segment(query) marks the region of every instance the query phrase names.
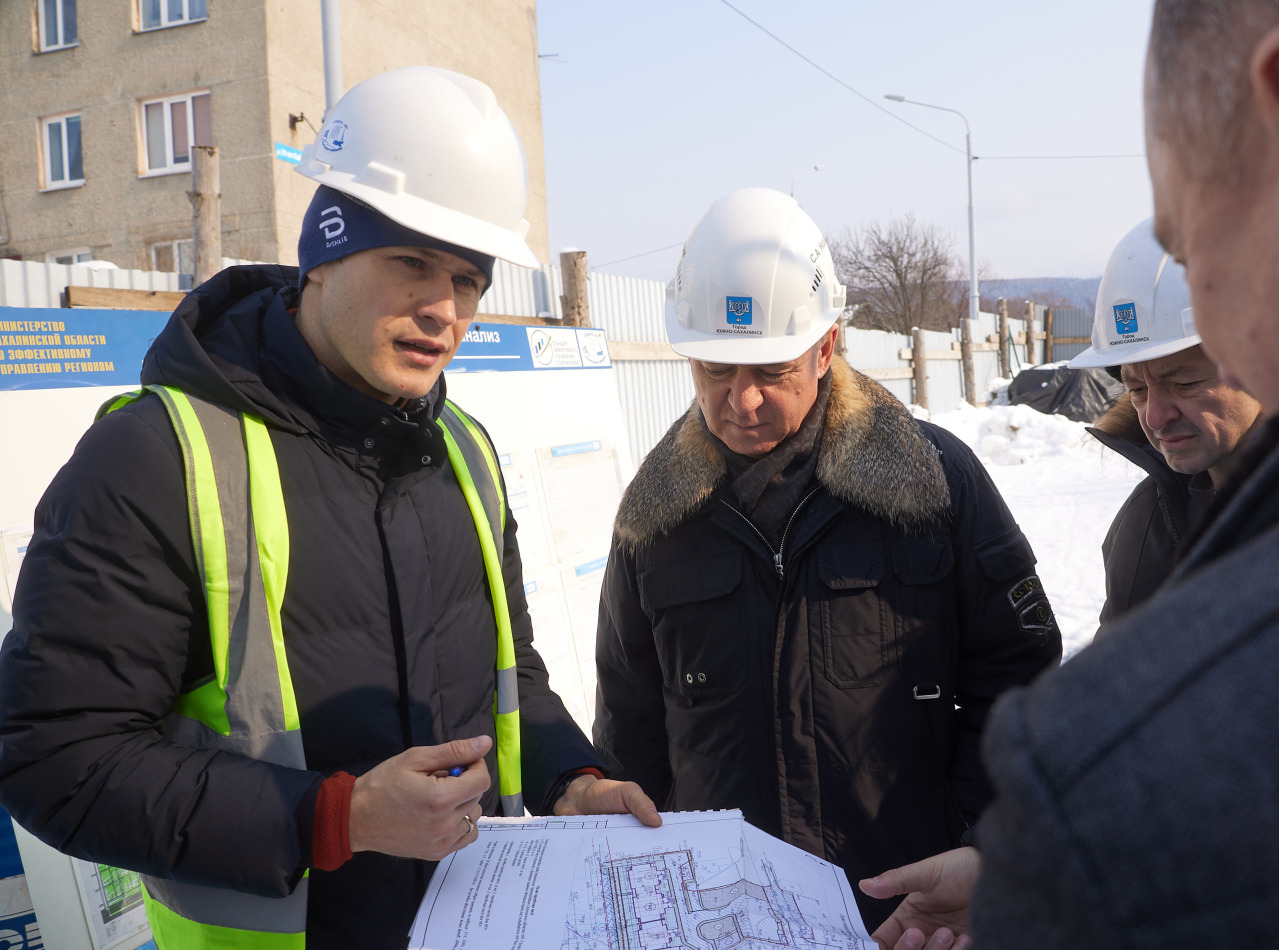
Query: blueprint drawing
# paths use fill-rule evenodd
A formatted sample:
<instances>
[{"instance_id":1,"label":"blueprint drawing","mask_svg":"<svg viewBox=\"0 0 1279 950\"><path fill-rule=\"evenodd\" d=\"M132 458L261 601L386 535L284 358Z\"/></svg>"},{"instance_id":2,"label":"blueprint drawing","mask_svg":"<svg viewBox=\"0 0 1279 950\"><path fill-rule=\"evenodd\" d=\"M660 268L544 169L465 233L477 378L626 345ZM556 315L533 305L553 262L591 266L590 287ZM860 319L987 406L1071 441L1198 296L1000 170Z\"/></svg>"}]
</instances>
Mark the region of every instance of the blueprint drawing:
<instances>
[{"instance_id":1,"label":"blueprint drawing","mask_svg":"<svg viewBox=\"0 0 1279 950\"><path fill-rule=\"evenodd\" d=\"M736 811L665 814L662 829L645 828L628 816L482 821L478 841L440 864L415 922L409 946L434 950L474 950L560 947L564 950L874 950L842 870L753 828Z\"/></svg>"}]
</instances>

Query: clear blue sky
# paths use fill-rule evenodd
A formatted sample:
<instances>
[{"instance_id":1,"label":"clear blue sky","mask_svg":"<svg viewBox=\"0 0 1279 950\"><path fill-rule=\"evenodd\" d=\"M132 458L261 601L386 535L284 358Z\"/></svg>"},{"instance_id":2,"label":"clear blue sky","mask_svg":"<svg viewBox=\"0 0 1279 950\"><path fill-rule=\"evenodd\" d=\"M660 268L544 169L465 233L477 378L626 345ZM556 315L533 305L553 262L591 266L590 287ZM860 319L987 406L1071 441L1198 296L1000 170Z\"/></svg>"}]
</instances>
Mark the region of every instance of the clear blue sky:
<instances>
[{"instance_id":1,"label":"clear blue sky","mask_svg":"<svg viewBox=\"0 0 1279 950\"><path fill-rule=\"evenodd\" d=\"M1151 0L968 0L731 0L734 6L860 93L959 150L955 152L907 127L813 68L718 0L538 0L539 39L551 249L581 247L592 267L681 242L715 197L736 188L758 184L789 192L793 176L821 163L823 170L795 180L795 197L827 233L909 213L953 236L955 251L967 258L967 201L963 122L955 115L883 100L887 92L963 111L972 127L977 259L997 277L1099 276L1116 240L1152 210L1145 160L998 160L979 156L1142 154L1141 79ZM604 271L668 280L680 253L677 248L602 267Z\"/></svg>"}]
</instances>

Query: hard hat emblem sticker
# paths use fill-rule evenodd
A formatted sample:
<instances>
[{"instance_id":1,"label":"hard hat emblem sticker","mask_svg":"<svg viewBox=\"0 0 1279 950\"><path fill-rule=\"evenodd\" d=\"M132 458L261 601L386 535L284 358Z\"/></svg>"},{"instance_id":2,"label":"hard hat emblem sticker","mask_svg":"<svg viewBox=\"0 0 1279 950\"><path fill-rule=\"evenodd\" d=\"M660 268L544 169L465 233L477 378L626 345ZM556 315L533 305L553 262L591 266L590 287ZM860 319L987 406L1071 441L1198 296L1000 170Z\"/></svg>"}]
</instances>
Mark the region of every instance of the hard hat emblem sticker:
<instances>
[{"instance_id":1,"label":"hard hat emblem sticker","mask_svg":"<svg viewBox=\"0 0 1279 950\"><path fill-rule=\"evenodd\" d=\"M1136 307L1134 302L1113 305L1113 310L1118 334L1127 335L1135 334L1138 329Z\"/></svg>"},{"instance_id":2,"label":"hard hat emblem sticker","mask_svg":"<svg viewBox=\"0 0 1279 950\"><path fill-rule=\"evenodd\" d=\"M752 297L746 297L726 296L726 318L728 323L732 325L752 325Z\"/></svg>"},{"instance_id":3,"label":"hard hat emblem sticker","mask_svg":"<svg viewBox=\"0 0 1279 950\"><path fill-rule=\"evenodd\" d=\"M343 148L349 127L347 123L341 120L335 120L326 127L321 138L321 145L325 150L333 152L339 151Z\"/></svg>"}]
</instances>

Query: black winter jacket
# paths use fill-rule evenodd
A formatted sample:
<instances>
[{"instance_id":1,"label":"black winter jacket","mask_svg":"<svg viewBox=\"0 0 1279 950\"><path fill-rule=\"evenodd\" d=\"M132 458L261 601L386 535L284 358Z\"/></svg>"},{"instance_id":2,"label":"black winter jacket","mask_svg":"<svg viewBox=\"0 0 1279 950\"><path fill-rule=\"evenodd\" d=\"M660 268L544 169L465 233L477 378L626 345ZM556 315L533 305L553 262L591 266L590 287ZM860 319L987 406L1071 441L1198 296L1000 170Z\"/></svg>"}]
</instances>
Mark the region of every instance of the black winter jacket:
<instances>
[{"instance_id":1,"label":"black winter jacket","mask_svg":"<svg viewBox=\"0 0 1279 950\"><path fill-rule=\"evenodd\" d=\"M1106 584L1106 599L1099 618L1103 626L1145 601L1169 577L1190 533L1196 514L1207 506L1212 494L1211 478L1205 473L1193 476L1174 472L1145 436L1129 397L1125 395L1099 419L1096 426L1087 430L1096 440L1148 472L1148 477L1138 484L1119 510L1102 544Z\"/></svg>"},{"instance_id":2,"label":"black winter jacket","mask_svg":"<svg viewBox=\"0 0 1279 950\"><path fill-rule=\"evenodd\" d=\"M271 895L288 894L309 864L316 787L324 774L342 769L358 774L409 747L493 733L496 632L476 529L449 464L439 427L424 411L412 418L345 385L318 363L292 322L297 269L267 266L228 269L187 297L153 345L143 368L142 381L169 384L266 420L278 460L290 532L291 560L282 612L288 663L296 693L308 771L297 771L220 752L182 748L166 740L160 726L176 695L204 682L213 672L202 588L196 574L178 442L160 400L150 396L93 424L42 499L14 598L14 627L0 655L0 804L40 838L67 853L156 875ZM307 947L401 948L434 865L362 852L333 873L311 871ZM508 511L504 571L519 668L525 802L536 810L564 772L600 761L548 685L545 668L533 648L512 517ZM497 757L489 753L492 786L483 802L486 813L498 812Z\"/></svg>"},{"instance_id":3,"label":"black winter jacket","mask_svg":"<svg viewBox=\"0 0 1279 950\"><path fill-rule=\"evenodd\" d=\"M1061 638L1034 569L1034 555L980 463L954 435L915 419L882 387L836 360L813 493L800 504L780 545L781 576L770 547L736 507L724 479L724 462L702 430L696 404L647 457L621 503L602 595L597 642L598 690L595 742L616 775L637 781L659 804L671 809L741 808L752 824L841 866L855 880L951 848L991 795L977 749L987 711L998 694L1060 661ZM854 887L865 921L873 930L896 903L868 899Z\"/></svg>"}]
</instances>

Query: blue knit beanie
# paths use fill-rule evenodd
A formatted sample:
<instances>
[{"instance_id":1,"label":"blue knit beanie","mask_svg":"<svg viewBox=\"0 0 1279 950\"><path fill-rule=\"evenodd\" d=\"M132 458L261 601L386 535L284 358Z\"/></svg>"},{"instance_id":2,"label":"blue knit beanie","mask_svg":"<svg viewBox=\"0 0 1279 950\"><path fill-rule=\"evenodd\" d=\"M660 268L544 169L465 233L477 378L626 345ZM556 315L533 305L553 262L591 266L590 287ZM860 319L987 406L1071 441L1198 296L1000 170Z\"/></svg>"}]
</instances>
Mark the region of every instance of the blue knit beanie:
<instances>
[{"instance_id":1,"label":"blue knit beanie","mask_svg":"<svg viewBox=\"0 0 1279 950\"><path fill-rule=\"evenodd\" d=\"M355 198L324 185L319 185L304 217L298 244L299 274L299 289L305 284L307 273L318 265L369 249L391 246L408 246L428 248L447 252L472 263L484 273L486 280L485 289L492 284L494 257L440 240L405 227Z\"/></svg>"}]
</instances>

